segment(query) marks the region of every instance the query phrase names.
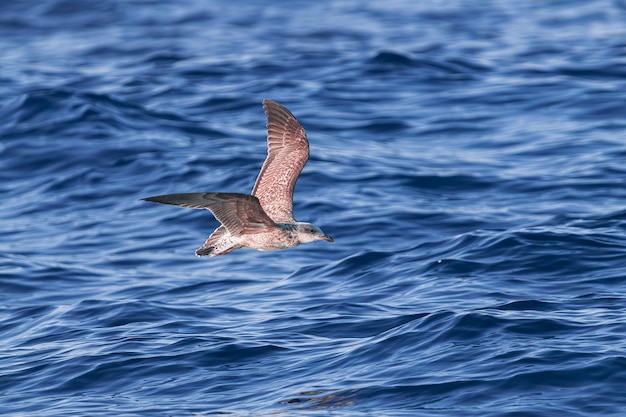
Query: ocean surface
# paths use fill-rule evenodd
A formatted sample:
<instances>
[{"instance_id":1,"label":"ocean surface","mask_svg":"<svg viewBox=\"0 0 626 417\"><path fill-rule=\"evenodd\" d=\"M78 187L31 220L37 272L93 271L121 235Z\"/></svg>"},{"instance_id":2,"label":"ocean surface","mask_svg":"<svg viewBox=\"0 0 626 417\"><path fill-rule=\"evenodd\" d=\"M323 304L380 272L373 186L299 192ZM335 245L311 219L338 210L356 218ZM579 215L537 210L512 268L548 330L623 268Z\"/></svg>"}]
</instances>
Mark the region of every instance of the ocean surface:
<instances>
[{"instance_id":1,"label":"ocean surface","mask_svg":"<svg viewBox=\"0 0 626 417\"><path fill-rule=\"evenodd\" d=\"M556 1L392 0L296 1L107 0L19 0L0 3L0 416L536 416L625 416L626 410L626 2L622 0ZM209 212L147 203L139 199L160 194L209 191L249 193L266 154L264 97L285 104L307 129L312 155L295 189L295 216L312 222L336 239L334 243L319 242L280 252L236 251L226 256L197 258L194 253L218 224Z\"/></svg>"}]
</instances>

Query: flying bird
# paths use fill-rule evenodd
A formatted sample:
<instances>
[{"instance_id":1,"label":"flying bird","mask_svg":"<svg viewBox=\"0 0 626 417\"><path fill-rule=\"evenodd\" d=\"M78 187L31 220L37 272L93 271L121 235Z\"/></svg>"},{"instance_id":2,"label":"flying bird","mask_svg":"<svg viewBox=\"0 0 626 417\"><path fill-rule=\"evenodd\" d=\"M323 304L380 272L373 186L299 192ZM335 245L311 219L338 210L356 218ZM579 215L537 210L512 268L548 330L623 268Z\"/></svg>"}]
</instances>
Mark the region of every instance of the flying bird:
<instances>
[{"instance_id":1,"label":"flying bird","mask_svg":"<svg viewBox=\"0 0 626 417\"><path fill-rule=\"evenodd\" d=\"M263 251L272 251L286 249L318 240L333 242L333 238L326 234L319 228L309 223L296 221L293 215L293 195L295 184L309 157L309 145L304 129L290 111L277 102L265 98L263 105L268 120L267 127L268 154L258 176L251 195L235 193L213 192L174 194L150 197L142 200L157 203L175 205L180 207L209 210L221 224L210 236L202 246L195 251L196 255L213 257L227 254L239 248L253 249Z\"/></svg>"}]
</instances>

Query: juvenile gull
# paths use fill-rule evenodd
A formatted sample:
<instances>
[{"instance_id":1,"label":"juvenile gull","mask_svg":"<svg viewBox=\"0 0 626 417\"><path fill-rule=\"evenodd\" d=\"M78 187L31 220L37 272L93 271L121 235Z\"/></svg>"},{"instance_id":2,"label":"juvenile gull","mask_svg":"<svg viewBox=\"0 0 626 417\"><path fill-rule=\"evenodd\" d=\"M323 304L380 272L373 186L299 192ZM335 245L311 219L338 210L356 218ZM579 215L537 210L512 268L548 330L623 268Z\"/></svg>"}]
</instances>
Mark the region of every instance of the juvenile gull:
<instances>
[{"instance_id":1,"label":"juvenile gull","mask_svg":"<svg viewBox=\"0 0 626 417\"><path fill-rule=\"evenodd\" d=\"M195 253L199 256L208 256L213 257L227 254L239 248L245 248L266 251L282 250L318 240L333 242L332 238L310 223L296 221L292 211L294 186L309 157L309 144L304 130L292 113L279 103L265 99L263 105L268 120L267 127L268 154L258 176L251 195L244 194L215 192L175 194L150 197L143 200L158 203L176 205L180 207L209 210L221 224Z\"/></svg>"}]
</instances>

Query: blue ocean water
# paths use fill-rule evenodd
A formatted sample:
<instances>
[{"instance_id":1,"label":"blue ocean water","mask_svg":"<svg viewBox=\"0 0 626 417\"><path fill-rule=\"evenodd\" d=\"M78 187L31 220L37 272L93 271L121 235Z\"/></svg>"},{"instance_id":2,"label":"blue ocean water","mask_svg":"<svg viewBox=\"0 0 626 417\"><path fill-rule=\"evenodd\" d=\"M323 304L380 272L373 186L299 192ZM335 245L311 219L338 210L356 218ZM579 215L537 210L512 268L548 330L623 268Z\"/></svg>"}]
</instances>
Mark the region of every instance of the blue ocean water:
<instances>
[{"instance_id":1,"label":"blue ocean water","mask_svg":"<svg viewBox=\"0 0 626 417\"><path fill-rule=\"evenodd\" d=\"M617 0L563 1L293 1L109 0L23 0L0 3L0 414L10 416L230 416L557 416L626 416L626 2ZM297 116L309 135L312 156L296 187L295 214L299 220L313 222L336 239L280 252L237 251L214 259L194 257L194 252L218 224L208 212L148 204L140 198L176 192L223 191L249 193L266 153L263 97L282 102Z\"/></svg>"}]
</instances>

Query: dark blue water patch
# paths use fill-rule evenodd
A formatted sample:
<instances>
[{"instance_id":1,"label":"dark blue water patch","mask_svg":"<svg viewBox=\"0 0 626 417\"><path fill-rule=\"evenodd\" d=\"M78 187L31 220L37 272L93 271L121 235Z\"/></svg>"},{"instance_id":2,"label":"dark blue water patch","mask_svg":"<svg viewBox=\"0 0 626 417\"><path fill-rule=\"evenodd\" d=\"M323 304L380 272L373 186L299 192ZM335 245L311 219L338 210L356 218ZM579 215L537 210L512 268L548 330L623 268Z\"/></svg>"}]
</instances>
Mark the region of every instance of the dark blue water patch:
<instances>
[{"instance_id":1,"label":"dark blue water patch","mask_svg":"<svg viewBox=\"0 0 626 417\"><path fill-rule=\"evenodd\" d=\"M441 7L411 2L345 2L340 4L251 2L241 7L195 1L90 4L77 0L53 0L44 4L25 2L1 4L0 153L0 251L1 414L11 415L264 415L268 414L534 416L621 415L624 407L624 196L623 49L623 8L620 2L600 0L573 5L569 2L485 5L462 0ZM209 212L153 205L139 200L152 195L201 191L250 192L266 153L263 97L283 102L306 127L312 155L295 188L295 218L315 223L335 238L335 243L318 242L282 252L264 253L240 250L212 259L196 258L193 252L219 224Z\"/></svg>"},{"instance_id":2,"label":"dark blue water patch","mask_svg":"<svg viewBox=\"0 0 626 417\"><path fill-rule=\"evenodd\" d=\"M537 300L524 300L520 301L516 301L507 303L497 308L506 311L510 310L515 311L525 311L529 310L534 311L553 311L557 308L557 304L550 303Z\"/></svg>"},{"instance_id":3,"label":"dark blue water patch","mask_svg":"<svg viewBox=\"0 0 626 417\"><path fill-rule=\"evenodd\" d=\"M411 55L405 52L397 51L381 51L368 60L367 71L363 74L377 76L412 69L421 76L430 78L465 79L469 79L473 78L473 73L478 72L483 72L487 69L478 63L467 62L460 60L446 61L430 59L423 56Z\"/></svg>"}]
</instances>

